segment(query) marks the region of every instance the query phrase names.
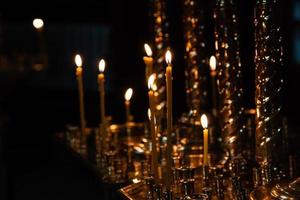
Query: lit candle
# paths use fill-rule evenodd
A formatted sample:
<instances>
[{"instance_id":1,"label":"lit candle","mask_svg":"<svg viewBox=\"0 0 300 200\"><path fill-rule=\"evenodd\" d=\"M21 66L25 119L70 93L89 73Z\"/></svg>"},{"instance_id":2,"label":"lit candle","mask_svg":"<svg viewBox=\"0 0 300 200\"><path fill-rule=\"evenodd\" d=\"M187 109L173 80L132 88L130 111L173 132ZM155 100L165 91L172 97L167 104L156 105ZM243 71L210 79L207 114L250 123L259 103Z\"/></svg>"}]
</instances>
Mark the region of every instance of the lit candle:
<instances>
[{"instance_id":1,"label":"lit candle","mask_svg":"<svg viewBox=\"0 0 300 200\"><path fill-rule=\"evenodd\" d=\"M100 72L98 76L99 91L100 95L100 106L101 120L102 124L105 124L105 89L104 85L105 79L104 73L105 67L105 63L104 59L101 59L99 63L99 72Z\"/></svg>"},{"instance_id":2,"label":"lit candle","mask_svg":"<svg viewBox=\"0 0 300 200\"><path fill-rule=\"evenodd\" d=\"M126 117L126 121L127 123L130 122L131 117L130 112L130 100L132 96L133 92L132 88L128 88L126 91L124 96L125 100Z\"/></svg>"},{"instance_id":3,"label":"lit candle","mask_svg":"<svg viewBox=\"0 0 300 200\"><path fill-rule=\"evenodd\" d=\"M84 102L84 92L83 88L82 73L82 60L80 56L80 55L77 54L75 57L75 62L77 67L76 70L76 74L78 86L79 101L80 113L80 118L81 130L82 134L85 134L85 119Z\"/></svg>"},{"instance_id":4,"label":"lit candle","mask_svg":"<svg viewBox=\"0 0 300 200\"><path fill-rule=\"evenodd\" d=\"M41 71L40 70L47 66L48 62L47 50L46 47L45 40L43 32L44 26L44 21L42 19L38 18L35 18L32 23L34 27L37 31L38 40L39 40L38 42L40 53L42 63L37 63L33 66L35 70Z\"/></svg>"},{"instance_id":5,"label":"lit candle","mask_svg":"<svg viewBox=\"0 0 300 200\"><path fill-rule=\"evenodd\" d=\"M150 122L151 139L152 143L152 157L151 162L152 170L154 177L155 182L158 183L158 162L157 153L156 134L155 124L154 105L154 94L153 89L155 78L155 74L153 74L149 77L148 82L149 93L148 91L150 109L148 111L148 115Z\"/></svg>"},{"instance_id":6,"label":"lit candle","mask_svg":"<svg viewBox=\"0 0 300 200\"><path fill-rule=\"evenodd\" d=\"M216 74L217 76L216 69L216 60L215 56L211 56L210 58L209 65L210 63L210 68L211 72L210 72L212 84L212 92L213 108L213 114L216 118L218 109L217 100L217 94L216 89L217 91L216 82Z\"/></svg>"},{"instance_id":7,"label":"lit candle","mask_svg":"<svg viewBox=\"0 0 300 200\"><path fill-rule=\"evenodd\" d=\"M167 149L166 168L167 166L166 173L166 186L167 190L170 190L171 188L171 178L169 177L172 177L172 144L171 140L172 130L172 69L171 62L172 56L170 51L168 50L165 55L165 59L168 66L167 66L166 71L166 75L167 95Z\"/></svg>"},{"instance_id":8,"label":"lit candle","mask_svg":"<svg viewBox=\"0 0 300 200\"><path fill-rule=\"evenodd\" d=\"M152 51L150 46L146 43L145 42L144 47L145 51L147 55L148 56L144 56L143 59L146 67L145 72L146 80L148 80L149 76L152 74L153 70L153 64Z\"/></svg>"},{"instance_id":9,"label":"lit candle","mask_svg":"<svg viewBox=\"0 0 300 200\"><path fill-rule=\"evenodd\" d=\"M201 117L201 124L203 128L203 147L204 151L203 158L203 164L204 166L208 166L208 131L207 126L208 128L208 122L207 118L205 114L204 113Z\"/></svg>"}]
</instances>

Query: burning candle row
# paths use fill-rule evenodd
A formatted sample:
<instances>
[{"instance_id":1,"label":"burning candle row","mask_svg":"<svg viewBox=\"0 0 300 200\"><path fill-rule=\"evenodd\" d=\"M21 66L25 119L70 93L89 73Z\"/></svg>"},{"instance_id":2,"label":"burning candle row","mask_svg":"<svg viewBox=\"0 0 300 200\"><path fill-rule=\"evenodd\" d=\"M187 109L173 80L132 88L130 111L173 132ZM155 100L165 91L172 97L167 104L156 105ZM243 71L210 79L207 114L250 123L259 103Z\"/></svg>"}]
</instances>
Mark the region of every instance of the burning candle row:
<instances>
[{"instance_id":1,"label":"burning candle row","mask_svg":"<svg viewBox=\"0 0 300 200\"><path fill-rule=\"evenodd\" d=\"M149 45L145 43L144 47L147 54L143 59L146 66L146 77L148 80L148 86L149 108L148 112L150 124L152 147L152 162L151 160L152 172L157 183L158 181L158 166L157 147L156 143L157 137L157 126L155 118L155 111L156 107L155 102L155 91L158 89L155 83L156 75L153 71L154 66L153 65L152 51ZM165 77L166 75L167 103L167 128L166 132L167 137L166 164L166 177L172 177L172 134L173 128L172 105L172 63L171 65L172 57L172 53L168 50L165 55L165 59L167 64ZM76 75L78 84L80 115L80 120L81 130L84 136L86 125L84 107L84 96L82 74L82 60L79 54L75 56L76 70ZM105 78L104 74L105 68L105 62L102 58L99 63L99 71L98 80L100 100L100 112L102 128L100 131L102 137L105 137L105 126L106 122L105 115ZM208 166L208 121L206 115L201 115L201 123L203 127L203 165ZM130 102L133 92L132 87L126 90L124 97L125 99L126 121L127 125L131 121L130 106ZM210 62L212 74L211 74L213 78L216 74L216 61L215 57L211 57ZM166 178L166 188L170 190L171 184L171 178Z\"/></svg>"}]
</instances>

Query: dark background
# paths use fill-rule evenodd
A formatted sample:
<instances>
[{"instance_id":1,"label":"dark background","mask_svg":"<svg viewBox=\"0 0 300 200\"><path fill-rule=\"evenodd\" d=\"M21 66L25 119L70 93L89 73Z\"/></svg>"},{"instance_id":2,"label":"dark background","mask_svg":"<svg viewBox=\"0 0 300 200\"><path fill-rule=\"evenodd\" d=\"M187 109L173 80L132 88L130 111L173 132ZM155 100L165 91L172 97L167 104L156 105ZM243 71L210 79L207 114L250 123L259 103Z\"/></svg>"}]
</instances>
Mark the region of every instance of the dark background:
<instances>
[{"instance_id":1,"label":"dark background","mask_svg":"<svg viewBox=\"0 0 300 200\"><path fill-rule=\"evenodd\" d=\"M131 87L135 90L132 102L132 112L138 122L146 119L147 100L144 76L144 65L142 59L144 53L143 46L145 42L152 43L152 34L150 23L150 3L146 0L132 1L110 0L87 0L76 3L70 0L58 1L46 1L36 2L32 0L22 1L10 0L0 5L0 93L1 135L0 139L1 151L0 163L1 163L0 175L3 187L0 187L2 198L19 199L25 199L29 197L33 199L79 199L86 196L91 199L101 197L103 190L98 190L97 180L90 174L85 174L84 170L75 161L65 157L62 152L57 151L52 141L53 133L63 130L67 124L78 124L79 120L74 58L76 53L80 53L83 59L85 96L87 121L89 126L96 126L99 121L99 102L97 88L98 63L101 58L105 58L107 63L106 73L107 107L107 113L112 116L114 123L121 123L125 121L123 102L123 94L127 87ZM285 64L283 73L285 78L285 93L284 97L285 113L288 119L291 141L298 137L299 127L299 100L300 84L298 83L300 56L300 4L295 0L283 2L282 10L283 30L285 42ZM174 114L176 119L186 110L184 87L184 63L183 56L184 46L182 34L181 7L181 0L167 0L167 12L170 23L170 45L174 53ZM239 1L239 11L238 15L240 22L241 52L245 92L245 108L254 108L253 24L253 13L254 1ZM39 71L34 67L35 57L39 56L38 35L32 24L32 20L38 17L42 18L46 24L42 36L45 42L49 58L48 66ZM213 31L212 15L207 15L207 30ZM212 32L208 45L208 52L214 54ZM213 5L211 1L203 5L209 14ZM292 149L299 152L299 148Z\"/></svg>"}]
</instances>

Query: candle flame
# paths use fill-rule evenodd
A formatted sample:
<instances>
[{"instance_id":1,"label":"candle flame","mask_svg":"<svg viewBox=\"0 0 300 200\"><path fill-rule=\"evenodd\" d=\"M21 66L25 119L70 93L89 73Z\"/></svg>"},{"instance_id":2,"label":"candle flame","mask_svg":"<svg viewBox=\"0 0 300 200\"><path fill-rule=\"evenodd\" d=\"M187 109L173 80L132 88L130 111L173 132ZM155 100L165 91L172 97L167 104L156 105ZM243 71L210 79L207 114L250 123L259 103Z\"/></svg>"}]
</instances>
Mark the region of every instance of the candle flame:
<instances>
[{"instance_id":1,"label":"candle flame","mask_svg":"<svg viewBox=\"0 0 300 200\"><path fill-rule=\"evenodd\" d=\"M154 84L155 86L154 82L155 83L156 76L155 72L154 74L151 74L148 79L148 87L150 91L150 89L154 90L155 89ZM157 87L156 88L157 90Z\"/></svg>"},{"instance_id":2,"label":"candle flame","mask_svg":"<svg viewBox=\"0 0 300 200\"><path fill-rule=\"evenodd\" d=\"M171 52L169 51L171 50L167 50L166 54L165 55L165 59L167 64L171 64L172 56Z\"/></svg>"},{"instance_id":3,"label":"candle flame","mask_svg":"<svg viewBox=\"0 0 300 200\"><path fill-rule=\"evenodd\" d=\"M209 64L210 62L210 69L213 71L217 70L216 69L216 60L215 56L211 56L210 59Z\"/></svg>"},{"instance_id":4,"label":"candle flame","mask_svg":"<svg viewBox=\"0 0 300 200\"><path fill-rule=\"evenodd\" d=\"M41 29L44 25L44 23L42 19L38 18L37 18L33 20L33 26L37 29Z\"/></svg>"},{"instance_id":5,"label":"candle flame","mask_svg":"<svg viewBox=\"0 0 300 200\"><path fill-rule=\"evenodd\" d=\"M148 117L150 121L151 119L151 111L149 107L148 109Z\"/></svg>"},{"instance_id":6,"label":"candle flame","mask_svg":"<svg viewBox=\"0 0 300 200\"><path fill-rule=\"evenodd\" d=\"M105 60L103 59L101 59L99 63L99 70L102 74L104 72L105 68Z\"/></svg>"},{"instance_id":7,"label":"candle flame","mask_svg":"<svg viewBox=\"0 0 300 200\"><path fill-rule=\"evenodd\" d=\"M141 181L139 179L135 178L131 181L134 183L139 183Z\"/></svg>"},{"instance_id":8,"label":"candle flame","mask_svg":"<svg viewBox=\"0 0 300 200\"><path fill-rule=\"evenodd\" d=\"M82 65L82 60L80 55L78 53L75 57L75 62L77 67L81 67Z\"/></svg>"},{"instance_id":9,"label":"candle flame","mask_svg":"<svg viewBox=\"0 0 300 200\"><path fill-rule=\"evenodd\" d=\"M150 46L146 43L144 44L144 48L146 52L147 56L151 57L152 55L152 51Z\"/></svg>"},{"instance_id":10,"label":"candle flame","mask_svg":"<svg viewBox=\"0 0 300 200\"><path fill-rule=\"evenodd\" d=\"M208 126L208 120L206 115L204 113L201 117L201 124L204 129L206 129Z\"/></svg>"},{"instance_id":11,"label":"candle flame","mask_svg":"<svg viewBox=\"0 0 300 200\"><path fill-rule=\"evenodd\" d=\"M132 96L133 92L132 88L128 88L125 93L124 97L126 101L130 101L130 100Z\"/></svg>"}]
</instances>

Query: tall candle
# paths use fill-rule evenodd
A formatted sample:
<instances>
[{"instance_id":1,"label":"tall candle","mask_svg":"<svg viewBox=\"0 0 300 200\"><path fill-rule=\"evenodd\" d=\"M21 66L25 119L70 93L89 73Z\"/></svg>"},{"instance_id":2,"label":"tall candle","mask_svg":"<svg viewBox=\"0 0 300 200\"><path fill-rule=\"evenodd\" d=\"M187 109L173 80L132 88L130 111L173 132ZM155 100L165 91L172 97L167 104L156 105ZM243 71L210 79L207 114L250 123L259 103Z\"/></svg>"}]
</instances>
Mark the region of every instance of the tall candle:
<instances>
[{"instance_id":1,"label":"tall candle","mask_svg":"<svg viewBox=\"0 0 300 200\"><path fill-rule=\"evenodd\" d=\"M216 89L217 91L216 82L216 74L217 76L216 69L216 60L215 56L211 56L210 59L209 63L210 65L210 70L211 70L210 72L212 84L212 92L213 108L213 115L216 117L218 113L216 112L218 112L217 97L217 93Z\"/></svg>"},{"instance_id":2,"label":"tall candle","mask_svg":"<svg viewBox=\"0 0 300 200\"><path fill-rule=\"evenodd\" d=\"M152 143L152 155L151 164L152 170L154 177L155 182L158 183L158 160L157 151L156 136L155 121L154 108L155 110L154 103L154 94L153 89L155 78L155 74L153 74L149 77L148 81L149 93L148 91L150 109L148 111L148 116L150 120L151 141Z\"/></svg>"},{"instance_id":3,"label":"tall candle","mask_svg":"<svg viewBox=\"0 0 300 200\"><path fill-rule=\"evenodd\" d=\"M126 121L127 123L130 122L130 115L131 117L130 112L130 100L132 96L133 92L132 88L128 88L126 91L124 96L125 100L126 117Z\"/></svg>"},{"instance_id":4,"label":"tall candle","mask_svg":"<svg viewBox=\"0 0 300 200\"><path fill-rule=\"evenodd\" d=\"M146 80L148 80L153 71L153 64L152 51L150 46L146 43L145 42L144 47L145 51L147 55L148 56L144 56L143 59L146 67L145 72Z\"/></svg>"},{"instance_id":5,"label":"tall candle","mask_svg":"<svg viewBox=\"0 0 300 200\"><path fill-rule=\"evenodd\" d=\"M82 73L82 60L80 56L80 55L77 54L75 57L75 62L77 67L76 70L76 76L78 85L79 103L80 116L81 132L84 136L85 132L85 125L86 127L85 120L84 102L84 92L83 88Z\"/></svg>"},{"instance_id":6,"label":"tall candle","mask_svg":"<svg viewBox=\"0 0 300 200\"><path fill-rule=\"evenodd\" d=\"M41 67L46 67L48 63L48 56L46 47L45 40L43 32L44 26L44 21L42 19L38 18L37 18L33 20L33 25L37 32L39 43L40 52L43 66L39 65L35 65L36 67L39 66L37 69L41 70L43 68Z\"/></svg>"},{"instance_id":7,"label":"tall candle","mask_svg":"<svg viewBox=\"0 0 300 200\"><path fill-rule=\"evenodd\" d=\"M168 191L169 189L170 191L172 182L171 183L172 171L172 141L171 143L172 137L171 138L172 134L172 69L171 62L172 56L170 51L168 50L166 53L165 57L167 65L168 65L166 69L166 75L167 95L167 147L166 170L166 187Z\"/></svg>"},{"instance_id":8,"label":"tall candle","mask_svg":"<svg viewBox=\"0 0 300 200\"><path fill-rule=\"evenodd\" d=\"M208 122L207 118L205 114L204 113L201 117L201 124L203 128L203 151L204 149L203 158L203 166L208 166L208 131L207 126L208 128Z\"/></svg>"},{"instance_id":9,"label":"tall candle","mask_svg":"<svg viewBox=\"0 0 300 200\"><path fill-rule=\"evenodd\" d=\"M105 67L105 62L102 58L99 63L99 72L100 72L98 76L99 91L100 95L100 108L101 120L103 126L105 123L105 85L104 87L105 79L104 73Z\"/></svg>"}]
</instances>

